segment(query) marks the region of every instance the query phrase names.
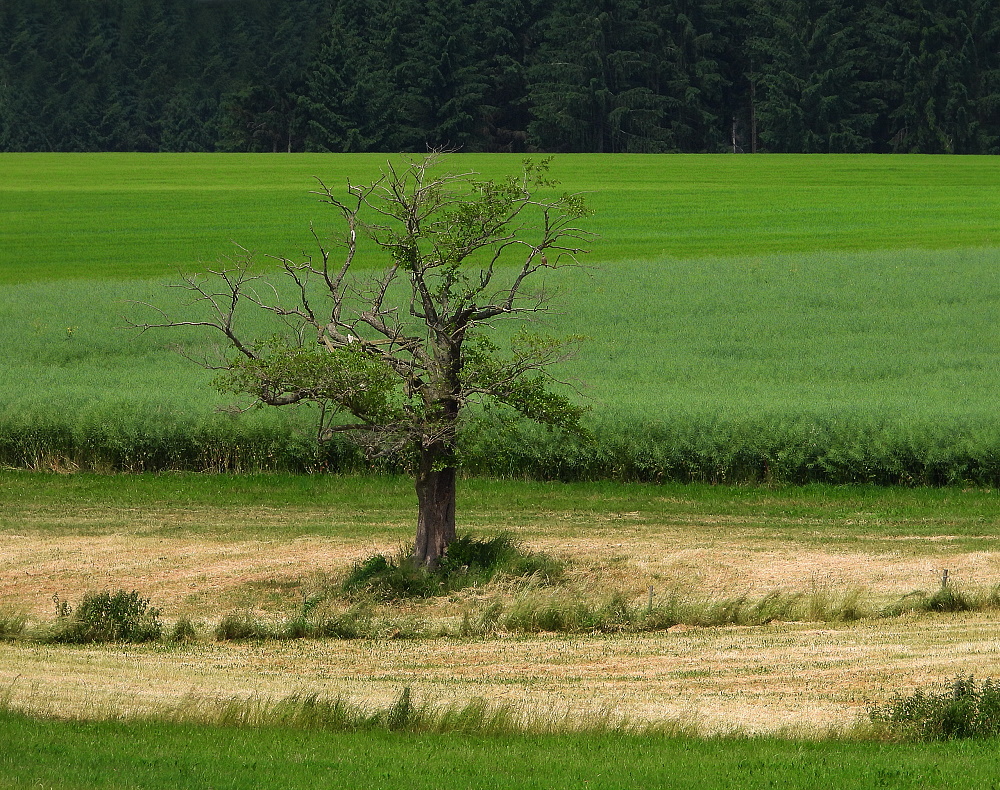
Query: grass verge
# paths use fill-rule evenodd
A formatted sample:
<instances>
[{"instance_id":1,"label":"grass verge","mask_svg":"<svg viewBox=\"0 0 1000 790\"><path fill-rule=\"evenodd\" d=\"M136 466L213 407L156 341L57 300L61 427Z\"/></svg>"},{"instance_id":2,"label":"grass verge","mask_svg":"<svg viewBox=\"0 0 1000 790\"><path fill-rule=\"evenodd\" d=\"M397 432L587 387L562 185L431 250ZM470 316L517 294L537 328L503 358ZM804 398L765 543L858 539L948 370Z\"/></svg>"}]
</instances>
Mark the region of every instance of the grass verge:
<instances>
[{"instance_id":1,"label":"grass verge","mask_svg":"<svg viewBox=\"0 0 1000 790\"><path fill-rule=\"evenodd\" d=\"M34 718L8 710L0 712L0 787L119 788L126 784L148 788L305 788L330 787L415 788L617 788L819 788L985 788L996 780L997 741L921 745L832 741L810 742L764 738L698 738L613 732L555 735L435 733L416 734L383 728L350 731L280 726L241 726L160 722L68 721Z\"/></svg>"}]
</instances>

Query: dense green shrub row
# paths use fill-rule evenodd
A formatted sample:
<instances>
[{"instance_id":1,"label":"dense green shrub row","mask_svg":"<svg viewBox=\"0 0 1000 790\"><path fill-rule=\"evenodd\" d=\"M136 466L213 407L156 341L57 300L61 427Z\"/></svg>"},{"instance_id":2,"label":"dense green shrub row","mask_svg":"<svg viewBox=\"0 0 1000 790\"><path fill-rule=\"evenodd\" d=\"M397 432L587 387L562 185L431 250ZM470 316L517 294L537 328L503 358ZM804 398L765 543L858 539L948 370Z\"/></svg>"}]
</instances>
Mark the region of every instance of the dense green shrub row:
<instances>
[{"instance_id":1,"label":"dense green shrub row","mask_svg":"<svg viewBox=\"0 0 1000 790\"><path fill-rule=\"evenodd\" d=\"M261 419L235 419L225 413L189 418L163 413L122 413L110 408L59 414L49 409L40 408L0 413L0 464L14 468L137 472L169 470L189 470L226 472L277 471L337 471L362 468L363 460L358 449L345 443L330 443L319 449L297 426L279 419L283 414Z\"/></svg>"},{"instance_id":2,"label":"dense green shrub row","mask_svg":"<svg viewBox=\"0 0 1000 790\"><path fill-rule=\"evenodd\" d=\"M790 416L778 415L742 419L703 415L679 415L654 421L608 417L596 420L590 439L570 439L528 428L505 434L491 429L476 431L470 445L468 468L477 474L564 480L611 479L646 482L682 481L719 483L774 482L801 484L815 482L891 485L947 485L967 482L990 485L1000 482L1000 430L995 425L972 423L914 423L866 414L843 416L831 414Z\"/></svg>"},{"instance_id":3,"label":"dense green shrub row","mask_svg":"<svg viewBox=\"0 0 1000 790\"><path fill-rule=\"evenodd\" d=\"M465 435L465 466L470 474L498 477L572 481L605 479L646 482L699 482L864 483L886 485L1000 484L1000 426L981 421L918 422L869 414L764 415L745 419L693 414L669 416L653 421L598 414L591 419L591 436L566 436L524 424L513 425L482 416L469 423ZM400 457L368 461L356 447L338 440L317 448L302 425L261 414L244 420L222 415L185 419L164 414L147 416L80 415L33 411L0 415L0 465L17 468L143 472L161 470L338 472L402 471L406 460Z\"/></svg>"}]
</instances>

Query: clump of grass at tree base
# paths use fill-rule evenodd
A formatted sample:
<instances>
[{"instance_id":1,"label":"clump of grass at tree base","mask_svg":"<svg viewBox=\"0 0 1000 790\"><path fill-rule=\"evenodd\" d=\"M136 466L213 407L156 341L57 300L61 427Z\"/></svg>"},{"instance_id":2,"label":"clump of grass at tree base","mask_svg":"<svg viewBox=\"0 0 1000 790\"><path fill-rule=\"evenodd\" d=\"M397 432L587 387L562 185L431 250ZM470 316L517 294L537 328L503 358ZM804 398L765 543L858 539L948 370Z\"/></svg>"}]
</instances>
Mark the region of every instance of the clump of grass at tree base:
<instances>
[{"instance_id":1,"label":"clump of grass at tree base","mask_svg":"<svg viewBox=\"0 0 1000 790\"><path fill-rule=\"evenodd\" d=\"M120 590L112 594L108 591L87 593L75 609L55 595L54 600L56 608L57 620L43 640L48 642L77 644L111 642L126 642L139 643L159 640L163 632L159 609L149 606L149 600L144 598L136 591Z\"/></svg>"},{"instance_id":2,"label":"clump of grass at tree base","mask_svg":"<svg viewBox=\"0 0 1000 790\"><path fill-rule=\"evenodd\" d=\"M908 695L897 694L891 701L881 706L873 706L868 712L877 734L904 740L939 741L973 738L995 738L1000 735L1000 684L990 678L978 683L973 676L960 676L954 680L946 691L936 692L919 689Z\"/></svg>"},{"instance_id":3,"label":"clump of grass at tree base","mask_svg":"<svg viewBox=\"0 0 1000 790\"><path fill-rule=\"evenodd\" d=\"M549 583L559 580L564 572L564 564L546 554L524 550L510 534L504 533L492 538L479 539L470 534L458 536L448 547L446 554L437 567L431 569L411 561L407 549L400 549L393 557L378 553L356 564L343 582L342 591L348 594L360 594L384 601L411 598L426 598L449 593L469 587L486 585L500 575L522 578L530 577Z\"/></svg>"}]
</instances>

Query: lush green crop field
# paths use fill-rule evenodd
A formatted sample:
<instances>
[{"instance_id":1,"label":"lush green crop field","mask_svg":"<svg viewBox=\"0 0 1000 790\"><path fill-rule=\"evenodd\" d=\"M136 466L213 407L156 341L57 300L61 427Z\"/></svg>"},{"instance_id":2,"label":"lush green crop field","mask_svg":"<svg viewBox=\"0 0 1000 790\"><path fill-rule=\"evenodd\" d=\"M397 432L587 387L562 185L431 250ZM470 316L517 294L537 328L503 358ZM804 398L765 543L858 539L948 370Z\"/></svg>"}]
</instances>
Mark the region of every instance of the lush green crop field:
<instances>
[{"instance_id":1,"label":"lush green crop field","mask_svg":"<svg viewBox=\"0 0 1000 790\"><path fill-rule=\"evenodd\" d=\"M982 247L1000 244L1000 161L990 157L587 155L564 155L554 160L554 174L568 191L588 193L595 215L590 227L601 235L593 246L593 261L603 264L624 259L688 258L834 250ZM333 187L371 180L385 163L386 155L266 155L6 154L0 156L0 200L5 244L0 252L0 283L68 278L144 278L171 275L176 267L192 268L230 252L233 240L261 252L292 254L309 244L309 221L321 228L331 215L310 193L317 176ZM460 154L452 159L453 170L476 170L493 177L518 170L521 156Z\"/></svg>"},{"instance_id":2,"label":"lush green crop field","mask_svg":"<svg viewBox=\"0 0 1000 790\"><path fill-rule=\"evenodd\" d=\"M996 742L957 742L927 746L843 742L805 743L767 739L701 740L682 738L603 736L514 736L420 735L379 732L348 733L157 724L80 723L39 720L0 713L0 787L111 788L134 786L149 788L281 788L352 787L379 788L644 788L655 787L688 788L983 788L993 786L998 777Z\"/></svg>"},{"instance_id":3,"label":"lush green crop field","mask_svg":"<svg viewBox=\"0 0 1000 790\"><path fill-rule=\"evenodd\" d=\"M1000 161L987 157L727 156L579 156L558 157L554 170L568 190L587 192L595 210L593 267L562 273L560 310L546 328L590 337L581 354L562 371L592 407L597 449L539 434L527 442L491 431L480 432L471 467L485 473L653 479L767 479L899 482L1000 481L1000 432L992 396L1000 387L998 320L1000 316ZM308 193L314 174L334 184L370 178L383 156L107 155L4 155L0 196L8 206L0 271L0 320L6 329L0 347L8 375L0 383L0 458L13 465L79 464L137 469L177 465L198 468L292 467L313 464L306 439L288 441L290 422L307 422L300 414L255 414L237 421L212 411L223 402L209 387L211 375L162 348L174 340L197 352L206 341L187 335L138 337L121 328L130 298L174 305L181 296L160 287L172 266L201 267L229 251L230 239L263 251L292 253L308 245L308 222L321 226L330 213ZM496 175L517 167L519 157L457 156L452 165Z\"/></svg>"}]
</instances>

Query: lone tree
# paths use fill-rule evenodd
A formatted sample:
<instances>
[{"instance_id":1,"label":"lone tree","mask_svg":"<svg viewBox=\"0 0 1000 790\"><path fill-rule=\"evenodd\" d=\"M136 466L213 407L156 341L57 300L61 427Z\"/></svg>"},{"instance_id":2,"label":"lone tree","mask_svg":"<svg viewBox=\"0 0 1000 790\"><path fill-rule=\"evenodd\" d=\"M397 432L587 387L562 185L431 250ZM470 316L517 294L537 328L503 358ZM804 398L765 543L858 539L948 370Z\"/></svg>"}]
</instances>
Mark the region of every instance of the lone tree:
<instances>
[{"instance_id":1,"label":"lone tree","mask_svg":"<svg viewBox=\"0 0 1000 790\"><path fill-rule=\"evenodd\" d=\"M505 350L489 335L498 321L547 311L543 272L575 263L587 233L573 224L588 213L580 196L567 194L544 201L536 196L554 185L546 176L548 162L526 162L519 176L487 181L470 172L456 175L438 173L443 152L435 151L398 169L390 163L375 182L361 186L349 183L341 197L320 181L315 193L338 213L338 232L328 241L312 230L318 251L300 260L271 256L292 285L290 298L257 271L253 255L247 251L206 275L187 275L178 287L189 289L205 311L199 320L178 320L158 309L162 321L133 325L143 328L203 326L225 335L228 350L217 363L203 363L222 372L216 382L221 391L252 396L258 405L281 406L308 402L318 407L319 441L344 432L372 454L402 453L412 466L419 506L413 560L433 568L455 537L456 476L460 461L457 437L463 409L472 403L493 401L546 425L577 430L582 409L548 388L553 380L545 368L571 354L577 339L556 340L521 330L512 335ZM245 337L237 319L244 307L272 314L279 332L264 339ZM357 271L359 246L367 244L388 257L382 270Z\"/></svg>"}]
</instances>

